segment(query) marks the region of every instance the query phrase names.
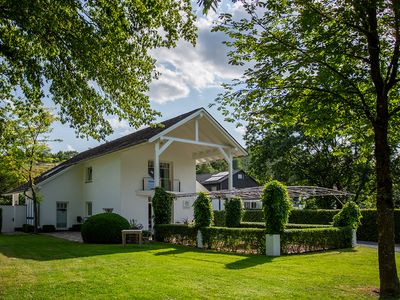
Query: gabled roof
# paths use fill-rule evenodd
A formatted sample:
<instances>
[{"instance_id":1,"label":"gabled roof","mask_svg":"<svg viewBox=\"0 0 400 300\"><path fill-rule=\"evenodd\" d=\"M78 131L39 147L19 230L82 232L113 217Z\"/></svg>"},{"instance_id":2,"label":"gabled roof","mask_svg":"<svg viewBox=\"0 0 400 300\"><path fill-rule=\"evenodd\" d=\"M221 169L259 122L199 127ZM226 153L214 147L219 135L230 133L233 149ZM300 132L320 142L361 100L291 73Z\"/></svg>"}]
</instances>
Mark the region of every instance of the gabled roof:
<instances>
[{"instance_id":1,"label":"gabled roof","mask_svg":"<svg viewBox=\"0 0 400 300\"><path fill-rule=\"evenodd\" d=\"M78 163L118 151L132 146L141 144L146 142L153 137L170 128L192 115L201 110L205 111L204 108L199 108L159 123L163 126L152 127L148 127L130 134L103 144L91 149L82 152L68 160L47 171L35 178L36 185L68 168ZM28 188L27 184L24 184L6 193L7 195L24 191Z\"/></svg>"},{"instance_id":2,"label":"gabled roof","mask_svg":"<svg viewBox=\"0 0 400 300\"><path fill-rule=\"evenodd\" d=\"M197 174L196 177L197 181L203 185L212 184L216 184L228 179L229 172L227 171L223 171L225 172L221 172L212 174L209 173L205 174ZM241 171L244 172L243 170L239 169L233 171L233 175Z\"/></svg>"}]
</instances>

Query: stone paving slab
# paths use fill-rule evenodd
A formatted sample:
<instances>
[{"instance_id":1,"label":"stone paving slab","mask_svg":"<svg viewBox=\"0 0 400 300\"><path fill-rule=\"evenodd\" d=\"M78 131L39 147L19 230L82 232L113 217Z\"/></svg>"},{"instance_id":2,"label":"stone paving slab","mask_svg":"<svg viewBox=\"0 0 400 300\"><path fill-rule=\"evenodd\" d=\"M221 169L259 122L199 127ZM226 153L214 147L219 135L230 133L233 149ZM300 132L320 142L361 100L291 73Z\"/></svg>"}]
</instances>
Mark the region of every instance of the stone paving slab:
<instances>
[{"instance_id":1,"label":"stone paving slab","mask_svg":"<svg viewBox=\"0 0 400 300\"><path fill-rule=\"evenodd\" d=\"M64 239L70 241L76 242L83 243L82 237L80 232L64 231L57 231L59 232L45 233L44 234L55 237Z\"/></svg>"}]
</instances>

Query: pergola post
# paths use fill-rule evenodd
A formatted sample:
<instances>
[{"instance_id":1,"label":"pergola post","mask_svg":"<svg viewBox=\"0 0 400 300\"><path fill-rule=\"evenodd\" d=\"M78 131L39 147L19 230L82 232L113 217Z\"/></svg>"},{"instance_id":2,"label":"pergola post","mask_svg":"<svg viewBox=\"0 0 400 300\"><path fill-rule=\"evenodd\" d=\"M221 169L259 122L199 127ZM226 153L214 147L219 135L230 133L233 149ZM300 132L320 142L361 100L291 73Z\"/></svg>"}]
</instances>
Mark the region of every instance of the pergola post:
<instances>
[{"instance_id":1,"label":"pergola post","mask_svg":"<svg viewBox=\"0 0 400 300\"><path fill-rule=\"evenodd\" d=\"M12 194L12 206L20 205L19 204L19 195L17 192L16 194Z\"/></svg>"},{"instance_id":2,"label":"pergola post","mask_svg":"<svg viewBox=\"0 0 400 300\"><path fill-rule=\"evenodd\" d=\"M154 187L159 187L160 185L160 163L159 159L160 155L160 143L158 140L155 144L154 159Z\"/></svg>"}]
</instances>

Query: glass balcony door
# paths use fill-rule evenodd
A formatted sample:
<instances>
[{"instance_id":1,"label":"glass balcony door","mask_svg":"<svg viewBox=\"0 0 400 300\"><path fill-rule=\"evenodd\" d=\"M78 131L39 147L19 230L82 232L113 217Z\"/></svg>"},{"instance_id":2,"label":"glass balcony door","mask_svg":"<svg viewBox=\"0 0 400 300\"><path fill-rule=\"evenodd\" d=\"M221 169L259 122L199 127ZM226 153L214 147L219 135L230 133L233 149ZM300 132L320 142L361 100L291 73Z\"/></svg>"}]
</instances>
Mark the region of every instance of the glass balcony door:
<instances>
[{"instance_id":1,"label":"glass balcony door","mask_svg":"<svg viewBox=\"0 0 400 300\"><path fill-rule=\"evenodd\" d=\"M160 162L160 186L169 191L172 190L172 163L168 162ZM154 188L154 162L149 160L148 165L148 174L150 178L151 176L153 186ZM150 179L149 184L152 183Z\"/></svg>"}]
</instances>

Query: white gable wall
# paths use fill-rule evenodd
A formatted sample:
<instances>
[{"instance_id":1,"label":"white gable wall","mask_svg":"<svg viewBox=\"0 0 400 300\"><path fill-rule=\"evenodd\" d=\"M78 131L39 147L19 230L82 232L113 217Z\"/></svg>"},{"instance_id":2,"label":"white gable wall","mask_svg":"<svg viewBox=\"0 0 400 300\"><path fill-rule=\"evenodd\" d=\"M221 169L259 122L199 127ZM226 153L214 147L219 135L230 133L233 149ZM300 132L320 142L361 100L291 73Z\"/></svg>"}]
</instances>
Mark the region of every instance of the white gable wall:
<instances>
[{"instance_id":1,"label":"white gable wall","mask_svg":"<svg viewBox=\"0 0 400 300\"><path fill-rule=\"evenodd\" d=\"M82 217L85 212L86 208L85 209L86 202L92 202L92 206L93 214L103 213L105 208L113 208L113 213L121 214L121 192L119 188L120 184L121 165L120 162L120 153L114 153L112 154L103 156L83 163L82 174L82 187L83 208ZM92 167L92 182L86 182L86 171L88 167Z\"/></svg>"},{"instance_id":2,"label":"white gable wall","mask_svg":"<svg viewBox=\"0 0 400 300\"><path fill-rule=\"evenodd\" d=\"M47 182L40 186L40 193L43 198L43 200L40 205L40 221L41 225L56 225L56 202L68 202L68 227L69 227L77 223L76 217L83 214L81 214L83 205L82 198L82 183L83 179L82 172L82 167L78 165L70 167L67 171L52 178Z\"/></svg>"}]
</instances>

